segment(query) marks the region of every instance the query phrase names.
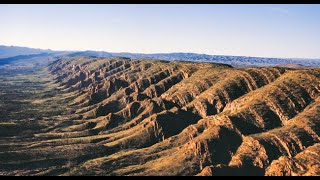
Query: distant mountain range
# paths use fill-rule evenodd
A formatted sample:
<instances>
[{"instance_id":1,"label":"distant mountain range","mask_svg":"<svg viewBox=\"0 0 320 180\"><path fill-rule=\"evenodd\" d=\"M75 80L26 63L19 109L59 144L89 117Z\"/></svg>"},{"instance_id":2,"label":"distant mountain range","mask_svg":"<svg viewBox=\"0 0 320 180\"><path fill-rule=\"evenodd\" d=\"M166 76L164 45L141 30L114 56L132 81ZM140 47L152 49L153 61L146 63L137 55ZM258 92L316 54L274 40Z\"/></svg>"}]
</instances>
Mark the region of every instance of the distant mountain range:
<instances>
[{"instance_id":1,"label":"distant mountain range","mask_svg":"<svg viewBox=\"0 0 320 180\"><path fill-rule=\"evenodd\" d=\"M43 57L47 57L53 55L52 53L42 52L44 53L34 54L20 55L6 58L0 59L0 65L5 64L7 64L14 61L21 60L30 59L38 57L38 58Z\"/></svg>"},{"instance_id":2,"label":"distant mountain range","mask_svg":"<svg viewBox=\"0 0 320 180\"><path fill-rule=\"evenodd\" d=\"M16 56L23 55L39 54L42 53L50 53L54 52L52 50L48 50L38 49L24 47L12 46L4 46L0 45L0 59L2 59Z\"/></svg>"},{"instance_id":3,"label":"distant mountain range","mask_svg":"<svg viewBox=\"0 0 320 180\"><path fill-rule=\"evenodd\" d=\"M175 60L182 60L202 62L207 62L222 63L231 65L236 66L273 66L289 64L299 64L305 66L320 66L320 59L306 59L272 58L258 57L236 56L214 55L201 54L191 53L170 53L148 54L125 53L110 53L114 56L119 56L133 58L148 58L166 60L172 61Z\"/></svg>"},{"instance_id":4,"label":"distant mountain range","mask_svg":"<svg viewBox=\"0 0 320 180\"><path fill-rule=\"evenodd\" d=\"M0 64L7 63L13 61L22 57L24 58L29 55L34 56L39 56L43 57L44 54L48 56L79 56L102 57L126 57L134 59L156 59L172 61L179 60L205 62L223 63L235 66L272 66L296 64L304 66L320 66L320 59L305 59L283 58L274 58L258 57L236 56L216 55L212 55L192 53L161 53L153 54L131 53L123 52L125 53L119 53L100 51L57 51L38 49L29 48L25 47L11 46L0 46Z\"/></svg>"}]
</instances>

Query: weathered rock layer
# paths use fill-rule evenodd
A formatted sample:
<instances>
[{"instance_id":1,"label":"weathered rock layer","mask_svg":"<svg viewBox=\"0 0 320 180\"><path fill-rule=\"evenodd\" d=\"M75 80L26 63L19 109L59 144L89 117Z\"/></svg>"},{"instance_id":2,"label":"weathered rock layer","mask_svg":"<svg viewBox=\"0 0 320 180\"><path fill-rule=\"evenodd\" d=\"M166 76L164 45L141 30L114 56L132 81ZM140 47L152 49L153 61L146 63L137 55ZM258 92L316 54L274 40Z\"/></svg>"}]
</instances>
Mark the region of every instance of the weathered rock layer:
<instances>
[{"instance_id":1,"label":"weathered rock layer","mask_svg":"<svg viewBox=\"0 0 320 180\"><path fill-rule=\"evenodd\" d=\"M12 151L2 150L0 154L6 161L0 160L0 174L51 175L319 175L320 91L320 69L289 69L276 67L260 68L236 68L221 64L182 62L170 62L155 60L135 60L124 58L110 58L66 57L56 61L47 68L47 72L54 77L53 82L63 101L68 104L68 113L58 116L54 126L49 126L39 133L32 134L32 140L26 141L21 148ZM11 144L16 144L13 139Z\"/></svg>"}]
</instances>

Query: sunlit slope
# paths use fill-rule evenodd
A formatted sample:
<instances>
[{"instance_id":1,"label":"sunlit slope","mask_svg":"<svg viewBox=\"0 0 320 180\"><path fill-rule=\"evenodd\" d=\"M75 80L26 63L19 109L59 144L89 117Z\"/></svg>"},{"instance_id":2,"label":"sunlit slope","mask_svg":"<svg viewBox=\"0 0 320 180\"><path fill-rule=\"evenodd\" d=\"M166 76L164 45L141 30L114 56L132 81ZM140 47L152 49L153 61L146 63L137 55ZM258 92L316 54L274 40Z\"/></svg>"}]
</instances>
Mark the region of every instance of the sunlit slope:
<instances>
[{"instance_id":1,"label":"sunlit slope","mask_svg":"<svg viewBox=\"0 0 320 180\"><path fill-rule=\"evenodd\" d=\"M45 72L50 79L45 83L46 89L58 92L51 100L51 104L63 104L64 109L58 114L47 118L38 131L31 131L26 137L7 137L6 142L1 140L0 153L0 174L19 175L266 175L319 175L319 158L318 154L320 111L320 69L290 69L278 67L260 68L236 68L222 64L183 62L179 61L173 62L146 59L136 60L125 58L109 58L67 57L58 60L49 65ZM43 97L34 100L41 102L47 100ZM316 155L308 155L309 151Z\"/></svg>"}]
</instances>

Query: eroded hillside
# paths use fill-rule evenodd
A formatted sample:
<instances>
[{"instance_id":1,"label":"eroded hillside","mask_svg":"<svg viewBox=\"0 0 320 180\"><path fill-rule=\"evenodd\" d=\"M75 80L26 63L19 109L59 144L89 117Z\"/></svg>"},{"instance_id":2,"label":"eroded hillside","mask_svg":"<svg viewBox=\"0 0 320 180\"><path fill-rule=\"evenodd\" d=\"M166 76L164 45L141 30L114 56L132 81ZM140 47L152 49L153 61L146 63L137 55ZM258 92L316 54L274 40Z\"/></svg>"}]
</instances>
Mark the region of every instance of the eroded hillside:
<instances>
[{"instance_id":1,"label":"eroded hillside","mask_svg":"<svg viewBox=\"0 0 320 180\"><path fill-rule=\"evenodd\" d=\"M289 69L280 67L256 68L234 68L228 65L211 63L173 62L154 60L134 60L126 58L110 58L67 57L56 60L40 73L23 77L42 85L29 90L35 95L29 95L19 102L29 103L18 115L28 112L28 108L38 109L36 119L31 121L21 116L9 115L14 119L0 122L0 129L10 129L10 133L0 133L0 175L319 175L320 109L320 69Z\"/></svg>"}]
</instances>

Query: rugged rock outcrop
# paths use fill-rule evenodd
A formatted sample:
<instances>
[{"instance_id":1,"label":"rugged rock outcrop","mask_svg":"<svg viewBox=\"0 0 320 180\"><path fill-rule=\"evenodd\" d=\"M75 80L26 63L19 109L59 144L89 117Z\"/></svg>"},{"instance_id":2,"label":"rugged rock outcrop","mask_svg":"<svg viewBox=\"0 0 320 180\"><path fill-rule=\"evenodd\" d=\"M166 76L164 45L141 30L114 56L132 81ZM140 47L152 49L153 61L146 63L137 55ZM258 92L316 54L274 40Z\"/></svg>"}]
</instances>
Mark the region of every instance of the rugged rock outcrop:
<instances>
[{"instance_id":1,"label":"rugged rock outcrop","mask_svg":"<svg viewBox=\"0 0 320 180\"><path fill-rule=\"evenodd\" d=\"M66 57L54 61L45 71L54 78L47 85L58 92L52 100L52 104L63 103L66 107L62 113L53 117L43 117L43 122L40 130L29 134L22 145L17 134L4 144L0 144L0 154L5 160L0 159L0 174L11 175L15 174L24 175L202 175L211 175L215 176L226 175L319 175L319 166L320 74L320 69L298 69L275 67L253 68L234 68L228 65L208 63L199 63L176 61L171 62L146 59L137 60L126 58L111 58Z\"/></svg>"},{"instance_id":2,"label":"rugged rock outcrop","mask_svg":"<svg viewBox=\"0 0 320 180\"><path fill-rule=\"evenodd\" d=\"M318 176L320 172L320 159L319 155L320 149L320 144L318 143L312 146L311 146L299 153L295 156L294 157L282 156L277 160L274 160L271 164L266 170L266 175L271 176L300 176L304 175L305 176L309 176L313 175Z\"/></svg>"}]
</instances>

